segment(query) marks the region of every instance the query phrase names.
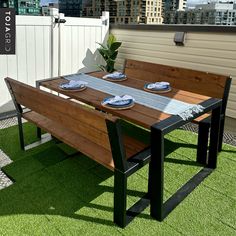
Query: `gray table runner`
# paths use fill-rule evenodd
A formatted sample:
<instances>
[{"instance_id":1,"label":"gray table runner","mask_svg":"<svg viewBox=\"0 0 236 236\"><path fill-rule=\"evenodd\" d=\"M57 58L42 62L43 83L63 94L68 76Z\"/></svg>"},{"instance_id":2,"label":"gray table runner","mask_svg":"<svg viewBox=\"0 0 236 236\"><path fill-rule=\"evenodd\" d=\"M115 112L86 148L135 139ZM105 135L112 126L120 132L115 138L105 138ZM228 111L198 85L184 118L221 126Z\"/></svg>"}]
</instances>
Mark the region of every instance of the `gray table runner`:
<instances>
[{"instance_id":1,"label":"gray table runner","mask_svg":"<svg viewBox=\"0 0 236 236\"><path fill-rule=\"evenodd\" d=\"M130 95L134 98L136 103L161 111L168 114L175 115L179 115L183 120L187 120L189 118L193 117L193 114L197 113L202 112L204 108L200 105L191 104L187 103L171 98L166 97L156 94L151 93L141 90L122 85L118 83L114 83L84 74L74 74L72 75L64 76L65 79L70 80L79 80L87 82L87 87L116 96L126 95Z\"/></svg>"}]
</instances>

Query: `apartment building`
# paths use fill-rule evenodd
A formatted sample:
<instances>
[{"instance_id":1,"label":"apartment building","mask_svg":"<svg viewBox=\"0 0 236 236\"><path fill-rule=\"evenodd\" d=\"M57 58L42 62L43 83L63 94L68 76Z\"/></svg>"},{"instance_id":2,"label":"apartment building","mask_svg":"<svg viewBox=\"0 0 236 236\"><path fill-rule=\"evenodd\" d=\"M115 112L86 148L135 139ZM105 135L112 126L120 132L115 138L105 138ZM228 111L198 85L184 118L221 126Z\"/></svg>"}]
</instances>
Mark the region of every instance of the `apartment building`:
<instances>
[{"instance_id":1,"label":"apartment building","mask_svg":"<svg viewBox=\"0 0 236 236\"><path fill-rule=\"evenodd\" d=\"M118 0L91 0L91 3L84 7L83 12L83 16L93 16L95 17L100 16L102 11L110 11L110 23L119 24L135 24L139 23L150 24L162 24L162 0Z\"/></svg>"},{"instance_id":2,"label":"apartment building","mask_svg":"<svg viewBox=\"0 0 236 236\"><path fill-rule=\"evenodd\" d=\"M141 13L142 13L140 17L140 23L153 24L162 24L163 19L162 18L162 0L152 0L148 1L140 1L141 3Z\"/></svg>"},{"instance_id":3,"label":"apartment building","mask_svg":"<svg viewBox=\"0 0 236 236\"><path fill-rule=\"evenodd\" d=\"M214 3L216 2L212 3L196 5L195 9L191 9L184 11L170 11L166 12L164 20L165 25L166 24L199 24L222 25L227 25L229 26L236 25L236 4L232 2L222 2Z\"/></svg>"},{"instance_id":4,"label":"apartment building","mask_svg":"<svg viewBox=\"0 0 236 236\"><path fill-rule=\"evenodd\" d=\"M179 11L181 11L179 12L185 11L186 7L187 0L163 0L162 11L163 23L164 23L175 20L170 17L171 16L175 16L175 12ZM181 13L180 13L180 17L181 17ZM166 19L167 17L168 21Z\"/></svg>"},{"instance_id":5,"label":"apartment building","mask_svg":"<svg viewBox=\"0 0 236 236\"><path fill-rule=\"evenodd\" d=\"M65 16L74 17L78 17L82 16L82 0L59 0L59 12L65 14Z\"/></svg>"},{"instance_id":6,"label":"apartment building","mask_svg":"<svg viewBox=\"0 0 236 236\"><path fill-rule=\"evenodd\" d=\"M41 15L41 13L40 0L0 0L0 7L2 7L15 8L16 12L16 14L21 15Z\"/></svg>"},{"instance_id":7,"label":"apartment building","mask_svg":"<svg viewBox=\"0 0 236 236\"><path fill-rule=\"evenodd\" d=\"M209 17L207 16L211 14L212 16L212 24L219 25L236 25L236 3L232 2L211 2L213 3L204 4L200 4L196 6L195 10L198 11L202 12L204 16L203 18L203 22L207 21Z\"/></svg>"},{"instance_id":8,"label":"apartment building","mask_svg":"<svg viewBox=\"0 0 236 236\"><path fill-rule=\"evenodd\" d=\"M48 6L42 6L42 15L45 16L50 16L54 15L54 16L59 14L59 4L57 3L49 3Z\"/></svg>"}]
</instances>

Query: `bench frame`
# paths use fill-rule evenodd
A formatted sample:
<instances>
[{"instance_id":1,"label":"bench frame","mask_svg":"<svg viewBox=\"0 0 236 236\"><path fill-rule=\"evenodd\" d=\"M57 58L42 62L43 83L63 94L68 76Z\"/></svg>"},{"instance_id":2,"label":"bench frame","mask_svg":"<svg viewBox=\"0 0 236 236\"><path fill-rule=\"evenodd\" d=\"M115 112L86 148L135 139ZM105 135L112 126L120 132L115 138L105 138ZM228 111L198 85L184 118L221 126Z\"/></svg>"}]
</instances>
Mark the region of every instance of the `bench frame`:
<instances>
[{"instance_id":1,"label":"bench frame","mask_svg":"<svg viewBox=\"0 0 236 236\"><path fill-rule=\"evenodd\" d=\"M128 177L135 173L138 170L150 162L151 156L151 152L150 147L148 147L134 155L128 159L126 159L125 148L123 139L122 135L123 131L123 127L128 125L134 132L141 132L143 136L150 137L150 133L122 120L118 119L114 122L110 120L106 119L106 123L110 142L112 155L114 163L114 213L113 217L114 223L123 228L127 225L139 214L148 206L150 202L148 193L144 194L142 198L131 207L127 211L127 183ZM22 116L24 112L21 106L17 101L12 90L10 82L11 78L4 78L15 106L17 112L19 135L20 145L22 150L25 150L23 127L22 120ZM37 127L37 136L41 139L41 127Z\"/></svg>"}]
</instances>

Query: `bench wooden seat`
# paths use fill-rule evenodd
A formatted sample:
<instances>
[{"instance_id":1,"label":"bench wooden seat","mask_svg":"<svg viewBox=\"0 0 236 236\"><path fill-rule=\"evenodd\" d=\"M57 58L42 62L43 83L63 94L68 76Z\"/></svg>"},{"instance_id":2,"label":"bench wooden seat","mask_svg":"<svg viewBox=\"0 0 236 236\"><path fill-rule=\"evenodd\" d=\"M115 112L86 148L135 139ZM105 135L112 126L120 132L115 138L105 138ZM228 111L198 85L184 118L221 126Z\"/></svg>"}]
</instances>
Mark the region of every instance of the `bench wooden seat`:
<instances>
[{"instance_id":1,"label":"bench wooden seat","mask_svg":"<svg viewBox=\"0 0 236 236\"><path fill-rule=\"evenodd\" d=\"M108 150L102 146L95 143L91 141L77 133L73 131L68 129L68 128L57 123L40 114L32 111L21 114L23 118L33 123L37 126L49 133L58 139L79 151L84 154L90 157L94 160L106 167L114 171L114 162L113 162L111 150ZM127 159L146 148L148 145L133 138L126 135L124 135L124 145Z\"/></svg>"},{"instance_id":2,"label":"bench wooden seat","mask_svg":"<svg viewBox=\"0 0 236 236\"><path fill-rule=\"evenodd\" d=\"M84 106L74 102L30 86L9 78L4 78L10 92L17 111L19 128L20 141L22 149L25 147L23 134L22 117L33 123L37 126L50 133L58 139L76 149L107 168L111 169L114 173L114 222L124 228L132 219L135 215L127 217L129 211L126 210L127 186L127 178L137 170L149 162L150 156L149 134L148 132L118 118L107 114ZM145 142L136 138L136 133L141 133L140 137L146 137ZM23 112L22 105L31 110L27 112ZM135 209L141 210L136 205Z\"/></svg>"},{"instance_id":3,"label":"bench wooden seat","mask_svg":"<svg viewBox=\"0 0 236 236\"><path fill-rule=\"evenodd\" d=\"M153 63L134 60L130 59L126 59L124 67L124 72L128 77L142 80L150 82L165 81L170 83L173 88L179 89L203 95L211 97L218 98L222 99L221 120L219 140L219 151L223 150L222 149L223 135L224 129L225 115L227 103L231 82L231 77L217 74L177 67ZM193 122L199 124L199 134L198 145L202 148L198 148L197 161L200 163L205 164L207 159L207 142L209 133L210 123L209 115L205 115L198 118Z\"/></svg>"}]
</instances>

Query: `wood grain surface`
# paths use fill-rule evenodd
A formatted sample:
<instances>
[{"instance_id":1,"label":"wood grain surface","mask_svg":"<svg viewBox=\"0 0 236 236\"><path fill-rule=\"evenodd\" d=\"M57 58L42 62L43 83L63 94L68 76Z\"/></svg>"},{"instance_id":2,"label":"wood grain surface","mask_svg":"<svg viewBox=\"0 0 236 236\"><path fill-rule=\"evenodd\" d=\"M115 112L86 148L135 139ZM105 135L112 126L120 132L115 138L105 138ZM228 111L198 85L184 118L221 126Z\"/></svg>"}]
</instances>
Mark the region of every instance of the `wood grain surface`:
<instances>
[{"instance_id":1,"label":"wood grain surface","mask_svg":"<svg viewBox=\"0 0 236 236\"><path fill-rule=\"evenodd\" d=\"M107 113L95 110L94 108L83 105L38 89L9 78L5 79L10 85L11 89L18 104L20 104L30 109L31 111L22 114L23 118L35 124L39 127L48 132L63 142L78 150L109 169L114 170L114 164L112 156L109 137L106 124L106 119L116 123L118 118ZM127 159L139 152L149 145L145 144L134 138L123 134L123 143L125 150Z\"/></svg>"},{"instance_id":2,"label":"wood grain surface","mask_svg":"<svg viewBox=\"0 0 236 236\"><path fill-rule=\"evenodd\" d=\"M135 123L149 129L154 124L171 116L171 115L162 112L142 105L136 103L133 107L127 110L112 110L108 108L103 107L101 104L104 98L105 98L111 95L94 89L88 88L81 92L60 91L59 87L60 83L67 81L62 77L59 78L47 81L41 83L41 86L45 87L54 91L56 91L73 99L81 101L96 108L107 112L119 117ZM198 94L183 90L177 89L173 87L171 91L161 95L167 97L176 99L185 102L193 104L198 104L208 99L208 96ZM136 79L128 77L128 79L119 83L123 85L143 90L144 84L148 82L144 80ZM106 74L103 72L94 72L89 74L100 79Z\"/></svg>"},{"instance_id":3,"label":"wood grain surface","mask_svg":"<svg viewBox=\"0 0 236 236\"><path fill-rule=\"evenodd\" d=\"M226 83L228 76L216 74L200 71L200 68L196 68L196 70L170 66L159 64L140 61L135 60L127 59L125 63L124 73L129 77L150 82L166 81L170 83L173 88L184 90L195 93L217 98L223 98Z\"/></svg>"}]
</instances>

